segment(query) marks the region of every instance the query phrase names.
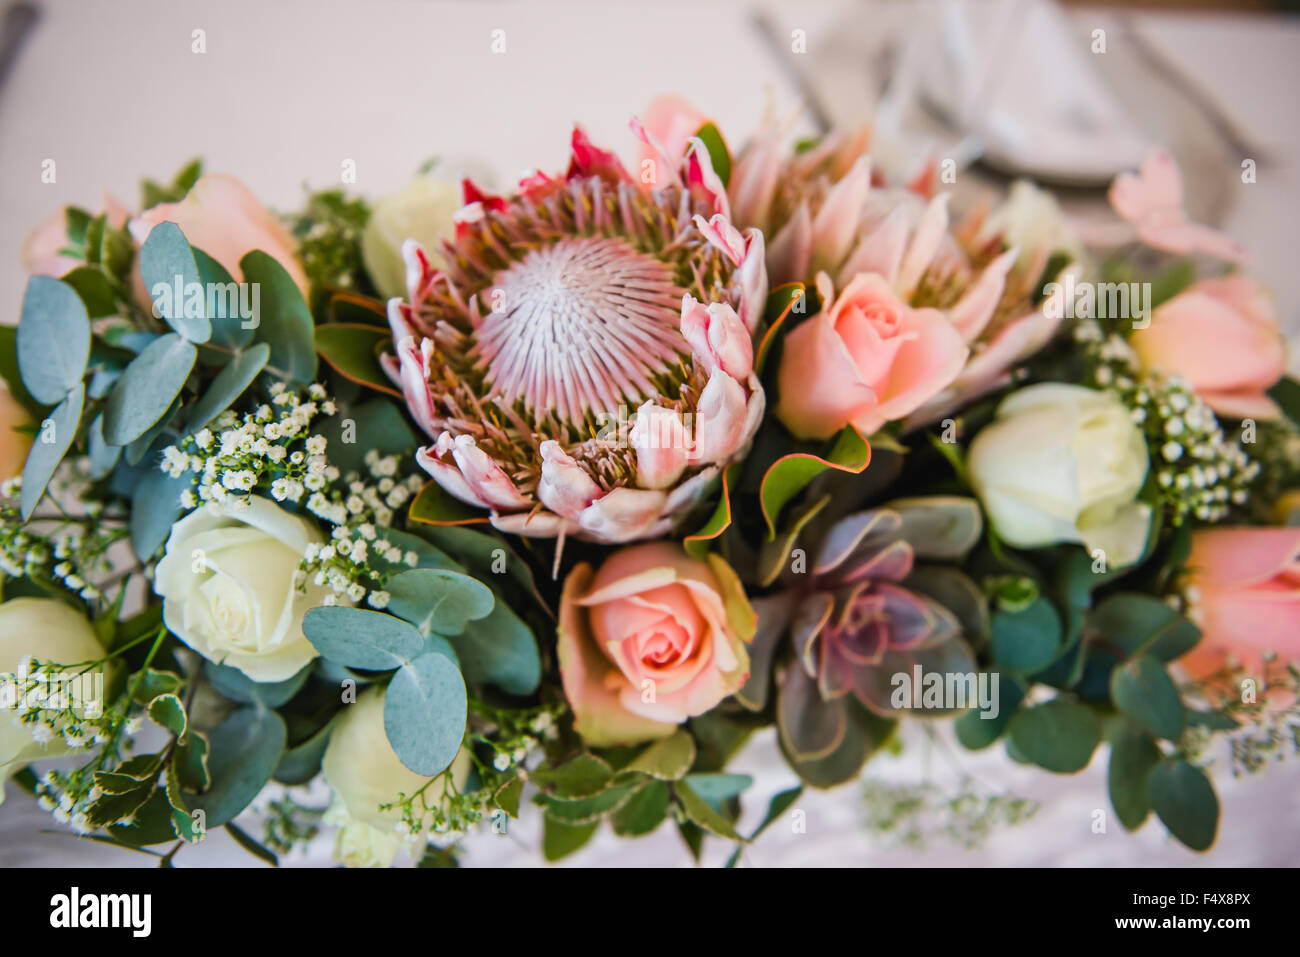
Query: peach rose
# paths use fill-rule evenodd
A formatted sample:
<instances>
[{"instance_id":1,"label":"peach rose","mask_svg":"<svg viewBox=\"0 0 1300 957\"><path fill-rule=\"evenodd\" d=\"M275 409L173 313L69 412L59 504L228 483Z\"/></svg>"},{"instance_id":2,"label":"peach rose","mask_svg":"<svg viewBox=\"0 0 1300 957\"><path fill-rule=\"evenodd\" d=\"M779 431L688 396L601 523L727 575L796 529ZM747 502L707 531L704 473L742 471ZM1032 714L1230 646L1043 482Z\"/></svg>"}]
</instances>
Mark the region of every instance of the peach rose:
<instances>
[{"instance_id":1,"label":"peach rose","mask_svg":"<svg viewBox=\"0 0 1300 957\"><path fill-rule=\"evenodd\" d=\"M754 635L756 617L734 572L719 556L709 555L706 561L695 560L676 544L657 542L625 548L608 557L595 574L589 564L578 565L566 579L561 603L558 652L564 690L575 716L575 728L591 746L630 744L668 735L687 718L703 714L740 688L748 677L749 661L746 645Z\"/></svg>"},{"instance_id":2,"label":"peach rose","mask_svg":"<svg viewBox=\"0 0 1300 957\"><path fill-rule=\"evenodd\" d=\"M131 221L128 228L137 243L142 244L155 226L165 221L176 222L191 245L202 250L218 262L235 278L240 278L239 262L246 253L258 248L276 259L287 271L304 295L308 295L308 281L296 257L297 243L275 216L262 206L250 190L240 180L225 174L208 174L199 178L181 202L156 205Z\"/></svg>"},{"instance_id":3,"label":"peach rose","mask_svg":"<svg viewBox=\"0 0 1300 957\"><path fill-rule=\"evenodd\" d=\"M1230 657L1252 674L1262 673L1262 653L1275 652L1280 663L1300 662L1300 528L1289 527L1233 528L1223 527L1195 531L1188 561L1188 595L1204 636L1196 648L1178 661L1191 674L1200 678L1221 669Z\"/></svg>"},{"instance_id":4,"label":"peach rose","mask_svg":"<svg viewBox=\"0 0 1300 957\"><path fill-rule=\"evenodd\" d=\"M823 309L786 335L778 376L779 399L775 414L796 437L811 439L826 439L850 423L869 436L889 421L905 417L952 382L962 370L970 351L959 332L939 309L911 307L898 298L885 277L872 273L858 273L835 300L829 276L820 272L816 281Z\"/></svg>"},{"instance_id":5,"label":"peach rose","mask_svg":"<svg viewBox=\"0 0 1300 957\"><path fill-rule=\"evenodd\" d=\"M80 259L62 254L61 250L68 246L70 241L67 230L67 207L60 207L26 236L20 254L20 261L25 272L29 275L44 275L59 278L83 263ZM107 225L115 229L120 229L130 215L127 209L108 193L102 193L99 211L105 214Z\"/></svg>"},{"instance_id":6,"label":"peach rose","mask_svg":"<svg viewBox=\"0 0 1300 957\"><path fill-rule=\"evenodd\" d=\"M1266 393L1284 374L1286 357L1273 302L1262 286L1249 276L1237 274L1199 281L1155 310L1148 327L1133 332L1130 342L1145 369L1183 377L1215 412L1235 418L1274 418L1280 411Z\"/></svg>"},{"instance_id":7,"label":"peach rose","mask_svg":"<svg viewBox=\"0 0 1300 957\"><path fill-rule=\"evenodd\" d=\"M33 441L32 435L19 431L21 427L34 425L35 421L25 408L16 400L6 383L0 380L0 480L11 478L21 474Z\"/></svg>"}]
</instances>

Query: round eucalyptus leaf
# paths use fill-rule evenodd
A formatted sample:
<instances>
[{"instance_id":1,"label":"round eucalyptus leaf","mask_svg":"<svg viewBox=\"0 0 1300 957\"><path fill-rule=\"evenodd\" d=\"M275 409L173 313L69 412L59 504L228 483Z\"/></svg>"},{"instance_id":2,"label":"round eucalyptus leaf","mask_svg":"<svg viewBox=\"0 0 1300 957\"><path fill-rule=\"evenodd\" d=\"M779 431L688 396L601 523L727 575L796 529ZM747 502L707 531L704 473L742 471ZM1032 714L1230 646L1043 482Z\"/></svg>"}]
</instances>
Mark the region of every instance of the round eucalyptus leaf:
<instances>
[{"instance_id":1,"label":"round eucalyptus leaf","mask_svg":"<svg viewBox=\"0 0 1300 957\"><path fill-rule=\"evenodd\" d=\"M257 343L246 351L239 354L213 379L206 392L194 405L188 417L185 430L188 435L200 430L230 406L253 382L269 360L270 348L264 343Z\"/></svg>"},{"instance_id":2,"label":"round eucalyptus leaf","mask_svg":"<svg viewBox=\"0 0 1300 957\"><path fill-rule=\"evenodd\" d=\"M306 682L312 667L310 663L288 679L278 682L256 682L239 669L210 662L205 663L204 672L208 681L217 692L230 700L247 704L260 702L268 708L278 708L293 698Z\"/></svg>"},{"instance_id":3,"label":"round eucalyptus leaf","mask_svg":"<svg viewBox=\"0 0 1300 957\"><path fill-rule=\"evenodd\" d=\"M181 391L195 363L197 352L193 344L174 332L156 339L130 363L109 394L104 407L103 433L106 440L115 445L125 445L145 433L163 417Z\"/></svg>"},{"instance_id":4,"label":"round eucalyptus leaf","mask_svg":"<svg viewBox=\"0 0 1300 957\"><path fill-rule=\"evenodd\" d=\"M307 610L303 620L303 633L324 658L345 667L379 671L390 670L410 661L425 651L425 640L412 625L390 615L372 611L334 606L324 606Z\"/></svg>"},{"instance_id":5,"label":"round eucalyptus leaf","mask_svg":"<svg viewBox=\"0 0 1300 957\"><path fill-rule=\"evenodd\" d=\"M491 589L469 575L445 569L414 568L390 578L386 587L391 597L387 607L393 614L405 619L422 631L447 636L462 634L468 621L484 618L491 613L495 604L495 597Z\"/></svg>"},{"instance_id":6,"label":"round eucalyptus leaf","mask_svg":"<svg viewBox=\"0 0 1300 957\"><path fill-rule=\"evenodd\" d=\"M234 711L209 734L208 767L211 785L203 795L186 793L186 803L191 808L204 810L205 827L209 829L220 826L233 819L251 803L270 779L284 753L287 736L286 726L279 714L262 706L250 705Z\"/></svg>"},{"instance_id":7,"label":"round eucalyptus leaf","mask_svg":"<svg viewBox=\"0 0 1300 957\"><path fill-rule=\"evenodd\" d=\"M1181 737L1184 727L1184 708L1176 686L1160 662L1145 654L1114 669L1110 681L1111 697L1118 709L1147 730L1166 740L1175 741Z\"/></svg>"},{"instance_id":8,"label":"round eucalyptus leaf","mask_svg":"<svg viewBox=\"0 0 1300 957\"><path fill-rule=\"evenodd\" d=\"M1166 760L1149 773L1148 794L1151 806L1174 837L1193 850L1204 851L1212 845L1216 836L1219 816L1219 803L1211 782L1202 769L1184 761Z\"/></svg>"},{"instance_id":9,"label":"round eucalyptus leaf","mask_svg":"<svg viewBox=\"0 0 1300 957\"><path fill-rule=\"evenodd\" d=\"M1112 805L1123 826L1130 831L1141 826L1149 813L1148 782L1151 771L1161 761L1162 753L1149 733L1129 722L1124 722L1124 727L1112 743L1108 774L1108 790Z\"/></svg>"},{"instance_id":10,"label":"round eucalyptus leaf","mask_svg":"<svg viewBox=\"0 0 1300 957\"><path fill-rule=\"evenodd\" d=\"M192 251L180 227L172 221L158 223L150 231L139 252L139 267L144 286L154 305L154 314L168 323L175 332L194 343L207 342L211 335L211 327L207 315L207 297Z\"/></svg>"},{"instance_id":11,"label":"round eucalyptus leaf","mask_svg":"<svg viewBox=\"0 0 1300 957\"><path fill-rule=\"evenodd\" d=\"M269 366L273 368L273 373L292 384L301 385L311 381L316 377L317 361L314 339L315 327L310 310L294 280L275 259L261 250L252 250L241 259L240 266L245 283L257 283L259 290L258 314L253 320L254 338L269 344L271 351Z\"/></svg>"},{"instance_id":12,"label":"round eucalyptus leaf","mask_svg":"<svg viewBox=\"0 0 1300 957\"><path fill-rule=\"evenodd\" d=\"M1058 698L1018 712L1009 723L1010 740L1019 753L1038 766L1057 773L1074 773L1086 767L1101 738L1100 723L1094 712L1086 706L1064 698Z\"/></svg>"},{"instance_id":13,"label":"round eucalyptus leaf","mask_svg":"<svg viewBox=\"0 0 1300 957\"><path fill-rule=\"evenodd\" d=\"M445 655L435 650L421 655L399 669L388 686L385 697L384 722L387 736L402 763L416 773L427 776L439 774L449 766L461 747L467 718L467 693L458 667Z\"/></svg>"},{"instance_id":14,"label":"round eucalyptus leaf","mask_svg":"<svg viewBox=\"0 0 1300 957\"><path fill-rule=\"evenodd\" d=\"M85 305L75 290L63 282L46 276L34 276L28 281L16 336L16 347L22 382L33 398L45 405L58 404L80 381L86 369L91 346L91 329Z\"/></svg>"},{"instance_id":15,"label":"round eucalyptus leaf","mask_svg":"<svg viewBox=\"0 0 1300 957\"><path fill-rule=\"evenodd\" d=\"M1021 611L998 610L991 619L992 652L995 660L1005 668L1022 673L1033 673L1045 667L1054 660L1060 649L1062 641L1062 629L1060 617L1050 601L1040 596Z\"/></svg>"},{"instance_id":16,"label":"round eucalyptus leaf","mask_svg":"<svg viewBox=\"0 0 1300 957\"><path fill-rule=\"evenodd\" d=\"M541 679L541 663L537 643L532 631L504 601L497 601L489 614L484 618L467 621L461 633L446 638L456 653L467 681L474 683L490 683L510 694L527 695L535 691Z\"/></svg>"}]
</instances>

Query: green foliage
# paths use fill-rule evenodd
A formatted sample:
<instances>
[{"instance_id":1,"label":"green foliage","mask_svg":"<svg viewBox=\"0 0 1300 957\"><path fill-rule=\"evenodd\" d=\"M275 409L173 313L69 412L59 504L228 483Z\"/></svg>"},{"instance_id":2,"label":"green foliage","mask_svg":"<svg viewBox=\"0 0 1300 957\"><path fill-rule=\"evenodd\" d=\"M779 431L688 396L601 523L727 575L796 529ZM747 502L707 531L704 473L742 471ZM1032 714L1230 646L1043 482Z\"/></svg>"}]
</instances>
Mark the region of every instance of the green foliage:
<instances>
[{"instance_id":1,"label":"green foliage","mask_svg":"<svg viewBox=\"0 0 1300 957\"><path fill-rule=\"evenodd\" d=\"M1009 724L1009 734L1016 748L1029 760L1041 767L1057 773L1074 773L1086 767L1101 738L1100 722L1091 708L1072 700L1060 697L1017 712Z\"/></svg>"}]
</instances>

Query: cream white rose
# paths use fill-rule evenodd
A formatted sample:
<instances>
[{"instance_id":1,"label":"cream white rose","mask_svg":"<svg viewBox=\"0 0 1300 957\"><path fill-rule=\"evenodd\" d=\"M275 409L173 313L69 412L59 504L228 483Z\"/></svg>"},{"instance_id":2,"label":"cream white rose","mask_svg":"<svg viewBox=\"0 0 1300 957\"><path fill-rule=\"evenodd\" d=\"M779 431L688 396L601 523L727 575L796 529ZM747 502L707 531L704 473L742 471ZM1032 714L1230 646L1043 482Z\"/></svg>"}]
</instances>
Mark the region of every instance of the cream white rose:
<instances>
[{"instance_id":1,"label":"cream white rose","mask_svg":"<svg viewBox=\"0 0 1300 957\"><path fill-rule=\"evenodd\" d=\"M361 250L364 266L380 293L387 298L406 295L406 267L401 253L406 239L414 239L432 256L436 256L441 240L450 238L454 231L453 215L462 205L460 187L455 183L422 175L376 203L362 235Z\"/></svg>"},{"instance_id":2,"label":"cream white rose","mask_svg":"<svg viewBox=\"0 0 1300 957\"><path fill-rule=\"evenodd\" d=\"M295 573L308 545L325 541L323 535L308 519L289 513L268 500L252 496L241 509L239 502L229 501L218 514L202 507L175 524L156 570L154 591L163 598L163 618L168 628L195 651L212 661L238 668L256 682L275 682L288 679L318 655L301 631L305 610L322 604L330 589L307 580L304 591L295 587Z\"/></svg>"},{"instance_id":3,"label":"cream white rose","mask_svg":"<svg viewBox=\"0 0 1300 957\"><path fill-rule=\"evenodd\" d=\"M23 660L31 655L43 663L58 664L75 664L99 659L104 653L92 627L85 617L64 603L54 599L21 597L0 604L0 676L16 675ZM0 804L4 799L4 783L15 773L34 760L65 755L71 750L56 736L47 743L39 743L33 738L32 727L21 723L17 710L0 710Z\"/></svg>"},{"instance_id":4,"label":"cream white rose","mask_svg":"<svg viewBox=\"0 0 1300 957\"><path fill-rule=\"evenodd\" d=\"M1063 542L1081 542L1090 550L1101 549L1112 567L1128 564L1139 558L1148 536L1152 515L1148 505L1134 500L1144 484L1149 464L1146 442L1124 407L1110 395L1080 386L1046 383L1019 389L1000 404L993 422L976 436L969 449L968 465L971 482L997 534L1012 546L1028 548Z\"/></svg>"},{"instance_id":5,"label":"cream white rose","mask_svg":"<svg viewBox=\"0 0 1300 957\"><path fill-rule=\"evenodd\" d=\"M402 794L411 795L432 780L407 768L400 760L388 740L384 727L385 689L370 687L343 709L332 732L322 762L323 774L346 813L346 820L336 838L335 854L339 861L350 866L378 866L377 862L387 856L386 864L390 864L398 846L379 839L385 835L394 835L402 816L398 810L380 811L380 805L396 803ZM458 790L464 787L470 768L470 756L463 747L450 765L424 793L426 801L437 802L450 784Z\"/></svg>"}]
</instances>

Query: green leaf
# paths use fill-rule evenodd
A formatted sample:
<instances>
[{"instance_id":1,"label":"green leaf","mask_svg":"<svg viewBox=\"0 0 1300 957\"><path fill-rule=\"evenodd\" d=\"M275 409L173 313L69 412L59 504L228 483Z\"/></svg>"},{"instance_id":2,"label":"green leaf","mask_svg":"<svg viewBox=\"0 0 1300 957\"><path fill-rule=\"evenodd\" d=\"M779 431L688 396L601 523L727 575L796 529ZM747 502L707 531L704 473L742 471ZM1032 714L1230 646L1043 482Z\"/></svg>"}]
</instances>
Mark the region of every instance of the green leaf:
<instances>
[{"instance_id":1,"label":"green leaf","mask_svg":"<svg viewBox=\"0 0 1300 957\"><path fill-rule=\"evenodd\" d=\"M154 341L130 363L109 394L103 410L103 432L106 440L115 445L125 445L145 433L163 417L181 391L195 363L197 352L193 344L175 333L169 333Z\"/></svg>"},{"instance_id":2,"label":"green leaf","mask_svg":"<svg viewBox=\"0 0 1300 957\"><path fill-rule=\"evenodd\" d=\"M408 511L408 519L413 522L434 525L456 525L484 523L488 521L487 513L455 498L443 489L436 481L429 480L412 501Z\"/></svg>"},{"instance_id":3,"label":"green leaf","mask_svg":"<svg viewBox=\"0 0 1300 957\"><path fill-rule=\"evenodd\" d=\"M117 297L111 281L101 268L93 266L80 266L62 276L61 281L72 287L80 297L90 318L97 318L117 314Z\"/></svg>"},{"instance_id":4,"label":"green leaf","mask_svg":"<svg viewBox=\"0 0 1300 957\"><path fill-rule=\"evenodd\" d=\"M138 558L143 561L153 556L166 540L176 519L182 513L181 494L195 484L196 476L187 472L175 478L155 467L146 469L136 477L131 492L131 509L129 524L132 546Z\"/></svg>"},{"instance_id":5,"label":"green leaf","mask_svg":"<svg viewBox=\"0 0 1300 957\"><path fill-rule=\"evenodd\" d=\"M1184 726L1184 709L1176 686L1160 662L1149 656L1142 655L1113 670L1110 681L1111 697L1118 709L1140 725L1157 736L1173 742L1182 737Z\"/></svg>"},{"instance_id":6,"label":"green leaf","mask_svg":"<svg viewBox=\"0 0 1300 957\"><path fill-rule=\"evenodd\" d=\"M720 493L718 502L713 513L703 526L684 538L683 544L688 553L697 559L703 557L708 551L710 542L718 538L732 523L731 489L734 485L739 472L739 463L735 463L724 470L720 483Z\"/></svg>"},{"instance_id":7,"label":"green leaf","mask_svg":"<svg viewBox=\"0 0 1300 957\"><path fill-rule=\"evenodd\" d=\"M871 456L869 443L857 429L850 425L840 432L825 458L806 453L791 453L780 458L768 469L762 480L760 488L760 501L762 512L767 524L769 541L776 536L776 522L783 507L798 494L816 477L828 469L859 475L868 466Z\"/></svg>"},{"instance_id":8,"label":"green leaf","mask_svg":"<svg viewBox=\"0 0 1300 957\"><path fill-rule=\"evenodd\" d=\"M1190 259L1178 259L1158 273L1151 282L1149 297L1149 308L1153 310L1187 289L1195 282L1197 275L1196 263ZM1127 315L1108 318L1129 318Z\"/></svg>"},{"instance_id":9,"label":"green leaf","mask_svg":"<svg viewBox=\"0 0 1300 957\"><path fill-rule=\"evenodd\" d=\"M1216 837L1219 817L1219 803L1211 782L1202 769L1182 760L1165 760L1151 772L1148 783L1148 795L1151 806L1174 837L1193 850L1204 851L1212 845Z\"/></svg>"},{"instance_id":10,"label":"green leaf","mask_svg":"<svg viewBox=\"0 0 1300 957\"><path fill-rule=\"evenodd\" d=\"M188 721L184 706L178 697L170 692L159 696L150 702L147 709L150 719L156 724L168 731L177 738L183 738L188 728Z\"/></svg>"},{"instance_id":11,"label":"green leaf","mask_svg":"<svg viewBox=\"0 0 1300 957\"><path fill-rule=\"evenodd\" d=\"M207 314L207 301L198 268L188 242L179 226L168 221L157 224L151 229L139 251L139 269L145 288L154 304L153 310L156 317L163 318L174 331L192 343L202 343L210 340L212 329ZM196 297L189 295L194 289L200 294Z\"/></svg>"},{"instance_id":12,"label":"green leaf","mask_svg":"<svg viewBox=\"0 0 1300 957\"><path fill-rule=\"evenodd\" d=\"M1162 752L1148 733L1128 722L1124 722L1123 727L1113 741L1108 769L1108 792L1117 816L1126 829L1134 830L1141 826L1149 813L1148 780L1151 771L1161 760Z\"/></svg>"},{"instance_id":13,"label":"green leaf","mask_svg":"<svg viewBox=\"0 0 1300 957\"><path fill-rule=\"evenodd\" d=\"M542 766L530 773L530 779L545 791L559 798L573 799L591 796L605 789L613 779L614 773L610 765L598 756L585 752L564 763L554 767Z\"/></svg>"},{"instance_id":14,"label":"green leaf","mask_svg":"<svg viewBox=\"0 0 1300 957\"><path fill-rule=\"evenodd\" d=\"M256 682L237 668L208 661L204 663L204 673L207 680L218 693L233 701L244 704L260 703L268 708L279 708L293 698L304 685L313 667L309 663L291 678L278 682Z\"/></svg>"},{"instance_id":15,"label":"green leaf","mask_svg":"<svg viewBox=\"0 0 1300 957\"><path fill-rule=\"evenodd\" d=\"M86 369L90 353L91 329L85 305L71 286L46 276L34 276L28 281L16 336L17 359L24 385L33 398L45 406L59 402L80 383Z\"/></svg>"},{"instance_id":16,"label":"green leaf","mask_svg":"<svg viewBox=\"0 0 1300 957\"><path fill-rule=\"evenodd\" d=\"M343 405L337 414L320 420L319 434L326 438L329 459L344 475L353 470L364 474L367 470L364 461L367 452L373 450L382 456L397 454L405 456L413 452L419 442L395 404L387 398L377 397L354 406ZM357 436L362 436L365 441L357 441Z\"/></svg>"},{"instance_id":17,"label":"green leaf","mask_svg":"<svg viewBox=\"0 0 1300 957\"><path fill-rule=\"evenodd\" d=\"M468 621L482 619L492 612L496 599L490 588L468 575L445 569L414 568L390 578L385 587L391 596L387 608L391 613L412 622L421 632L430 632L441 635L457 635L463 632Z\"/></svg>"},{"instance_id":18,"label":"green leaf","mask_svg":"<svg viewBox=\"0 0 1300 957\"><path fill-rule=\"evenodd\" d=\"M1173 660L1195 647L1202 636L1198 627L1159 599L1148 595L1132 593L1122 593L1109 596L1090 612L1087 618L1087 627L1098 639L1128 655L1144 651L1165 662Z\"/></svg>"},{"instance_id":19,"label":"green leaf","mask_svg":"<svg viewBox=\"0 0 1300 957\"><path fill-rule=\"evenodd\" d=\"M21 515L24 522L31 517L55 471L75 439L80 421L84 398L84 387L78 382L41 425L23 468L20 495Z\"/></svg>"},{"instance_id":20,"label":"green leaf","mask_svg":"<svg viewBox=\"0 0 1300 957\"><path fill-rule=\"evenodd\" d=\"M89 473L92 480L99 480L109 475L122 457L122 447L109 444L102 436L102 414L96 416L86 431L87 452L89 460Z\"/></svg>"},{"instance_id":21,"label":"green leaf","mask_svg":"<svg viewBox=\"0 0 1300 957\"><path fill-rule=\"evenodd\" d=\"M713 809L721 813L724 802L736 798L753 784L753 777L743 774L719 773L688 774L683 780Z\"/></svg>"},{"instance_id":22,"label":"green leaf","mask_svg":"<svg viewBox=\"0 0 1300 957\"><path fill-rule=\"evenodd\" d=\"M209 343L233 351L243 351L253 342L254 333L252 317L245 318L238 309L225 308L226 316L210 315L208 319L212 328ZM233 287L238 295L239 286L224 266L201 249L190 247L204 290L229 290Z\"/></svg>"},{"instance_id":23,"label":"green leaf","mask_svg":"<svg viewBox=\"0 0 1300 957\"><path fill-rule=\"evenodd\" d=\"M503 784L493 792L492 800L496 807L503 811L511 818L518 819L520 802L524 785L523 777L514 777Z\"/></svg>"},{"instance_id":24,"label":"green leaf","mask_svg":"<svg viewBox=\"0 0 1300 957\"><path fill-rule=\"evenodd\" d=\"M1284 377L1267 391L1268 396L1276 402L1286 416L1292 423L1300 424L1300 383L1290 377Z\"/></svg>"},{"instance_id":25,"label":"green leaf","mask_svg":"<svg viewBox=\"0 0 1300 957\"><path fill-rule=\"evenodd\" d=\"M260 283L260 315L256 317L256 337L271 347L270 365L283 374L292 385L304 385L315 379L317 367L314 339L315 329L310 310L293 280L275 259L263 251L255 250L246 254L240 261L244 282Z\"/></svg>"},{"instance_id":26,"label":"green leaf","mask_svg":"<svg viewBox=\"0 0 1300 957\"><path fill-rule=\"evenodd\" d=\"M305 741L289 748L282 757L274 773L274 779L279 782L292 785L305 784L311 781L319 772L322 760L333 730L334 723L332 719Z\"/></svg>"},{"instance_id":27,"label":"green leaf","mask_svg":"<svg viewBox=\"0 0 1300 957\"><path fill-rule=\"evenodd\" d=\"M1004 680L997 673L990 675L989 681L998 681L999 692L998 696L999 712L995 717L986 717L982 709L972 708L954 722L954 730L959 741L967 749L978 750L989 746L999 738L1011 720L1024 697L1024 687L1016 680Z\"/></svg>"},{"instance_id":28,"label":"green leaf","mask_svg":"<svg viewBox=\"0 0 1300 957\"><path fill-rule=\"evenodd\" d=\"M769 356L774 345L783 332L783 327L792 314L807 314L808 309L807 300L812 294L802 282L791 282L770 290L765 302L763 319L761 326L765 331L756 351L754 368L757 374L762 376ZM801 300L804 300L798 313L793 312L797 306L801 306Z\"/></svg>"},{"instance_id":29,"label":"green leaf","mask_svg":"<svg viewBox=\"0 0 1300 957\"><path fill-rule=\"evenodd\" d=\"M138 683L135 689L133 700L142 705L147 705L156 698L161 695L174 693L184 685L184 680L176 673L169 671L161 671L150 668L137 674Z\"/></svg>"},{"instance_id":30,"label":"green leaf","mask_svg":"<svg viewBox=\"0 0 1300 957\"><path fill-rule=\"evenodd\" d=\"M177 744L174 761L180 782L185 789L192 791L204 791L211 785L208 764L209 743L206 736L191 728L184 740Z\"/></svg>"},{"instance_id":31,"label":"green leaf","mask_svg":"<svg viewBox=\"0 0 1300 957\"><path fill-rule=\"evenodd\" d=\"M673 786L673 791L679 804L689 821L708 832L727 839L744 843L748 842L735 829L733 825L714 809L688 784L683 781L677 781Z\"/></svg>"},{"instance_id":32,"label":"green leaf","mask_svg":"<svg viewBox=\"0 0 1300 957\"><path fill-rule=\"evenodd\" d=\"M175 836L189 843L199 843L206 835L206 821L201 827L199 815L192 815L185 801L182 786L179 778L177 766L173 763L168 765L164 777L166 798L171 808L170 817Z\"/></svg>"},{"instance_id":33,"label":"green leaf","mask_svg":"<svg viewBox=\"0 0 1300 957\"><path fill-rule=\"evenodd\" d=\"M209 789L203 794L187 794L187 801L193 808L205 811L205 826L210 829L221 826L233 819L249 805L270 779L285 749L287 733L283 719L275 712L260 706L245 706L231 713L209 735L208 769L211 781Z\"/></svg>"},{"instance_id":34,"label":"green leaf","mask_svg":"<svg viewBox=\"0 0 1300 957\"><path fill-rule=\"evenodd\" d=\"M244 393L269 361L270 349L266 343L257 343L247 350L234 357L211 382L206 393L194 404L186 421L185 434L196 433L214 419Z\"/></svg>"},{"instance_id":35,"label":"green leaf","mask_svg":"<svg viewBox=\"0 0 1300 957\"><path fill-rule=\"evenodd\" d=\"M772 824L782 816L798 799L803 794L803 786L797 786L775 794L770 801L768 810L763 820L755 830L749 835L749 841L753 842ZM742 848L738 846L726 864L726 868L734 868L739 861Z\"/></svg>"},{"instance_id":36,"label":"green leaf","mask_svg":"<svg viewBox=\"0 0 1300 957\"><path fill-rule=\"evenodd\" d=\"M273 867L278 867L278 857L273 853L232 822L228 822L225 826L226 830L241 848Z\"/></svg>"},{"instance_id":37,"label":"green leaf","mask_svg":"<svg viewBox=\"0 0 1300 957\"><path fill-rule=\"evenodd\" d=\"M545 813L547 818L573 825L594 821L619 808L630 798L634 789L631 784L612 786L596 794L587 797L570 800L560 800L544 794L536 795L536 802L545 808Z\"/></svg>"},{"instance_id":38,"label":"green leaf","mask_svg":"<svg viewBox=\"0 0 1300 957\"><path fill-rule=\"evenodd\" d=\"M384 723L389 742L404 765L418 774L432 777L449 767L461 747L467 719L467 695L463 679L457 665L442 652L430 651L401 667L390 682L385 696Z\"/></svg>"},{"instance_id":39,"label":"green leaf","mask_svg":"<svg viewBox=\"0 0 1300 957\"><path fill-rule=\"evenodd\" d=\"M1074 773L1087 766L1101 736L1100 724L1092 709L1073 701L1060 697L1018 712L1010 721L1009 732L1012 744L1029 760L1043 768L1058 773Z\"/></svg>"},{"instance_id":40,"label":"green leaf","mask_svg":"<svg viewBox=\"0 0 1300 957\"><path fill-rule=\"evenodd\" d=\"M536 639L532 631L504 600L497 599L491 612L484 618L467 621L461 634L446 636L459 658L464 678L472 684L489 683L513 695L530 695L537 689L541 678L541 661Z\"/></svg>"},{"instance_id":41,"label":"green leaf","mask_svg":"<svg viewBox=\"0 0 1300 957\"><path fill-rule=\"evenodd\" d=\"M335 322L316 326L316 350L327 364L346 379L378 391L397 396L401 395L378 362L378 350L392 343L392 335L388 329L370 325Z\"/></svg>"},{"instance_id":42,"label":"green leaf","mask_svg":"<svg viewBox=\"0 0 1300 957\"><path fill-rule=\"evenodd\" d=\"M425 649L425 640L411 624L393 616L366 610L329 606L309 609L303 617L303 633L324 658L346 667L380 671L396 668L420 655Z\"/></svg>"},{"instance_id":43,"label":"green leaf","mask_svg":"<svg viewBox=\"0 0 1300 957\"><path fill-rule=\"evenodd\" d=\"M587 843L594 834L599 825L599 819L581 825L569 825L556 820L548 815L543 816L543 855L548 862L555 862L575 852Z\"/></svg>"},{"instance_id":44,"label":"green leaf","mask_svg":"<svg viewBox=\"0 0 1300 957\"><path fill-rule=\"evenodd\" d=\"M721 134L714 122L707 122L694 134L702 141L708 152L714 170L722 182L724 187L729 185L732 167L731 155Z\"/></svg>"},{"instance_id":45,"label":"green leaf","mask_svg":"<svg viewBox=\"0 0 1300 957\"><path fill-rule=\"evenodd\" d=\"M614 811L610 818L615 833L622 837L638 837L654 832L667 816L670 806L670 798L667 783L657 780L649 780L633 792L623 804Z\"/></svg>"},{"instance_id":46,"label":"green leaf","mask_svg":"<svg viewBox=\"0 0 1300 957\"><path fill-rule=\"evenodd\" d=\"M627 772L638 772L660 780L674 781L683 777L689 770L695 759L696 749L694 741L690 734L683 730L678 729L668 736L653 743L648 747L623 770Z\"/></svg>"},{"instance_id":47,"label":"green leaf","mask_svg":"<svg viewBox=\"0 0 1300 957\"><path fill-rule=\"evenodd\" d=\"M995 660L1004 668L1023 673L1033 673L1045 667L1053 661L1060 650L1062 641L1062 628L1060 618L1052 604L1040 596L1021 611L998 610L992 617L991 624L992 653Z\"/></svg>"}]
</instances>

